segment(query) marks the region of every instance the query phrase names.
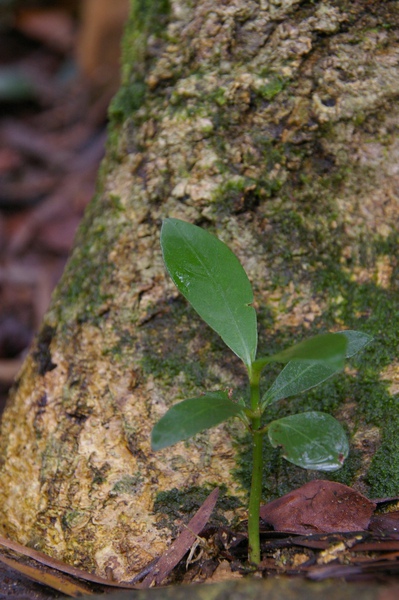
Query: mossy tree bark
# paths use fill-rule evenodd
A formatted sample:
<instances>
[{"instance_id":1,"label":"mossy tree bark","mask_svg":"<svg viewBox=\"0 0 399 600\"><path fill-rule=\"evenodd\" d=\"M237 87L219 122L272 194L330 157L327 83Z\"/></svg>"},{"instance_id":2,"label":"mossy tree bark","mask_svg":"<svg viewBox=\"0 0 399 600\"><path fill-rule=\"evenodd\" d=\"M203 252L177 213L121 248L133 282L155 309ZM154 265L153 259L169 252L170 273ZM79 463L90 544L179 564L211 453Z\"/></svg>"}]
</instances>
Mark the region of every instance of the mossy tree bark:
<instances>
[{"instance_id":1,"label":"mossy tree bark","mask_svg":"<svg viewBox=\"0 0 399 600\"><path fill-rule=\"evenodd\" d=\"M122 580L131 577L164 548L176 530L214 484L225 490L216 519L231 521L244 515L250 471L249 451L243 430L235 423L199 435L188 445L183 443L154 455L148 441L152 425L176 399L193 396L204 389L233 388L247 394L245 376L239 362L187 306L164 273L159 245L161 218L172 215L204 226L228 243L241 259L254 285L262 352L274 351L315 332L351 328L371 333L376 341L343 374L317 390L273 409L280 415L310 407L334 413L346 425L352 441L351 456L343 470L333 476L375 496L399 493L399 412L394 395L398 390L397 337L399 318L397 246L398 242L399 120L399 2L302 2L298 0L228 0L217 4L212 0L134 0L124 43L123 85L113 104L108 153L99 178L99 188L80 229L75 249L7 408L2 422L0 511L3 530L8 536L79 565ZM301 471L282 462L278 452L266 447L264 499L281 493L320 474Z\"/></svg>"}]
</instances>

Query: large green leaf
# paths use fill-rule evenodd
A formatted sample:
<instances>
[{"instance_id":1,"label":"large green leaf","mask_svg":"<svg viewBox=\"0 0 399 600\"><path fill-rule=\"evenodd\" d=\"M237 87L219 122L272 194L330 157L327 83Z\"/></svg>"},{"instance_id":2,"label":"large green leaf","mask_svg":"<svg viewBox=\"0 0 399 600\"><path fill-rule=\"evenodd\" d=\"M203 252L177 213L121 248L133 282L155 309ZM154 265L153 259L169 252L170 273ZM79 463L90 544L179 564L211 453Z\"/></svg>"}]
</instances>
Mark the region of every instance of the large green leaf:
<instances>
[{"instance_id":1,"label":"large green leaf","mask_svg":"<svg viewBox=\"0 0 399 600\"><path fill-rule=\"evenodd\" d=\"M328 333L318 335L303 341L283 351L273 355L257 359L253 365L255 369L260 370L270 362L280 362L287 363L292 360L315 360L319 362L323 361L331 367L337 370L343 368L347 345L348 344L346 336L339 334Z\"/></svg>"},{"instance_id":2,"label":"large green leaf","mask_svg":"<svg viewBox=\"0 0 399 600\"><path fill-rule=\"evenodd\" d=\"M202 318L209 325L219 334L224 341L244 362L248 366L252 363L256 355L257 333L256 314L254 308L250 305L253 301L253 291L245 271L234 253L220 240L201 228L177 219L166 219L163 223L161 234L161 244L165 263L168 271L176 286Z\"/></svg>"},{"instance_id":3,"label":"large green leaf","mask_svg":"<svg viewBox=\"0 0 399 600\"><path fill-rule=\"evenodd\" d=\"M231 401L228 396L227 392L219 391L214 392L210 392L203 396L185 400L171 407L163 417L157 422L152 431L151 441L153 450L158 450L174 444L182 440L189 438L203 430L213 427L232 417L236 416L242 412L243 407Z\"/></svg>"},{"instance_id":4,"label":"large green leaf","mask_svg":"<svg viewBox=\"0 0 399 600\"><path fill-rule=\"evenodd\" d=\"M317 360L293 360L288 363L278 376L272 385L267 391L262 400L263 407L271 403L290 396L299 394L312 388L318 385L336 373L340 371L340 367L336 368L328 362ZM347 345L345 356L348 358L354 355L371 342L372 337L361 332L350 330L346 330L338 333L345 336L347 340Z\"/></svg>"},{"instance_id":5,"label":"large green leaf","mask_svg":"<svg viewBox=\"0 0 399 600\"><path fill-rule=\"evenodd\" d=\"M269 440L274 447L281 446L284 458L296 465L306 469L328 471L338 470L342 466L349 452L348 440L342 427L338 421L326 413L312 411L286 417L272 422L268 429Z\"/></svg>"}]
</instances>

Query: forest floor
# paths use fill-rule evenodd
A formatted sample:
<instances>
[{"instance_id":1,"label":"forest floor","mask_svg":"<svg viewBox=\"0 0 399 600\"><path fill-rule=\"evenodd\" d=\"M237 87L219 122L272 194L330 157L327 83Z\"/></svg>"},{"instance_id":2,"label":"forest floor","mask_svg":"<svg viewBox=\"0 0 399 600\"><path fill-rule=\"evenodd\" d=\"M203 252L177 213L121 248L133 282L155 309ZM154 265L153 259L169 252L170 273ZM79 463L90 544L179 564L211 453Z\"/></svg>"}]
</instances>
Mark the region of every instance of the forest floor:
<instances>
[{"instance_id":1,"label":"forest floor","mask_svg":"<svg viewBox=\"0 0 399 600\"><path fill-rule=\"evenodd\" d=\"M16 597L31 600L43 600L59 597L75 597L99 593L107 595L120 590L148 590L153 587L208 583L221 584L253 577L279 581L283 578L303 582L305 588L311 582L336 581L350 585L366 584L377 593L380 588L397 591L399 568L399 498L369 499L345 485L323 480L313 480L300 488L261 507L260 539L262 560L256 568L248 563L248 541L245 522L239 529L233 530L212 523L212 513L218 499L219 489L214 489L170 546L132 581L123 583L112 582L71 566L0 536L0 598Z\"/></svg>"}]
</instances>

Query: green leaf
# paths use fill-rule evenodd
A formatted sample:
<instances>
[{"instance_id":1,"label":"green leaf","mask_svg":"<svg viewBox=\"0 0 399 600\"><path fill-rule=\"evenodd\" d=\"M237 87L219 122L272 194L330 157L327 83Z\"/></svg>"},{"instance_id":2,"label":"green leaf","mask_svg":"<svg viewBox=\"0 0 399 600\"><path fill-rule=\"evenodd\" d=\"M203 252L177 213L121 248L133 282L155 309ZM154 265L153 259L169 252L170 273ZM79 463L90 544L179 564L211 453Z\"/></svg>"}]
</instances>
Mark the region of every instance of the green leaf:
<instances>
[{"instance_id":1,"label":"green leaf","mask_svg":"<svg viewBox=\"0 0 399 600\"><path fill-rule=\"evenodd\" d=\"M294 360L289 362L281 372L264 396L262 400L262 407L284 398L304 392L320 384L341 370L327 363L319 360L311 361ZM345 355L348 358L354 355L372 341L372 337L361 332L350 330L346 330L338 333L344 335L348 342Z\"/></svg>"},{"instance_id":2,"label":"green leaf","mask_svg":"<svg viewBox=\"0 0 399 600\"><path fill-rule=\"evenodd\" d=\"M165 264L172 279L177 287L205 322L217 332L231 350L237 354L247 366L251 365L256 355L257 337L256 312L250 305L253 301L253 291L245 271L234 253L220 240L201 228L177 219L166 219L163 223L161 234L161 243Z\"/></svg>"},{"instance_id":3,"label":"green leaf","mask_svg":"<svg viewBox=\"0 0 399 600\"><path fill-rule=\"evenodd\" d=\"M355 355L373 340L372 336L359 331L351 330L344 330L336 333L343 335L347 338L346 358L349 358Z\"/></svg>"},{"instance_id":4,"label":"green leaf","mask_svg":"<svg viewBox=\"0 0 399 600\"><path fill-rule=\"evenodd\" d=\"M214 392L210 392L203 396L185 400L171 407L163 417L157 422L152 431L151 440L153 449L158 450L174 444L193 436L201 431L215 426L230 418L238 415L243 411L243 407L231 401L228 396L227 392L219 391Z\"/></svg>"},{"instance_id":5,"label":"green leaf","mask_svg":"<svg viewBox=\"0 0 399 600\"><path fill-rule=\"evenodd\" d=\"M274 447L281 446L284 458L296 465L307 469L327 471L337 470L342 466L349 452L348 440L342 427L338 421L326 413L312 411L279 419L271 423L268 429L269 440Z\"/></svg>"},{"instance_id":6,"label":"green leaf","mask_svg":"<svg viewBox=\"0 0 399 600\"><path fill-rule=\"evenodd\" d=\"M262 406L263 408L269 404L278 400L302 393L320 384L336 373L340 371L340 368L335 368L324 362L295 360L289 362L280 373L272 385L267 391L262 400Z\"/></svg>"},{"instance_id":7,"label":"green leaf","mask_svg":"<svg viewBox=\"0 0 399 600\"><path fill-rule=\"evenodd\" d=\"M259 371L267 364L271 362L288 362L292 360L315 360L319 362L323 361L332 368L338 370L343 368L347 345L347 339L345 335L332 333L318 335L297 344L277 354L255 360L253 367Z\"/></svg>"}]
</instances>

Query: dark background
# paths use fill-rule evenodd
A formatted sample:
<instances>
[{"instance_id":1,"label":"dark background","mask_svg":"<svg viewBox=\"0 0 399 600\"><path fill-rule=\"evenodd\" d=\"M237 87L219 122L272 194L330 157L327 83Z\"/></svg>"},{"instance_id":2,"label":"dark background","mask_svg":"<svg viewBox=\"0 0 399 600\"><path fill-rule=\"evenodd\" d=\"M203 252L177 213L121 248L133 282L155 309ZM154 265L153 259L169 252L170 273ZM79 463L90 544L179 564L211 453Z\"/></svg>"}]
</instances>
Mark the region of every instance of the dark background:
<instances>
[{"instance_id":1,"label":"dark background","mask_svg":"<svg viewBox=\"0 0 399 600\"><path fill-rule=\"evenodd\" d=\"M61 275L73 242L75 232L84 210L93 195L98 167L104 152L108 105L119 84L119 50L122 31L129 7L129 0L35 0L0 0L0 411L49 302L51 293Z\"/></svg>"}]
</instances>

